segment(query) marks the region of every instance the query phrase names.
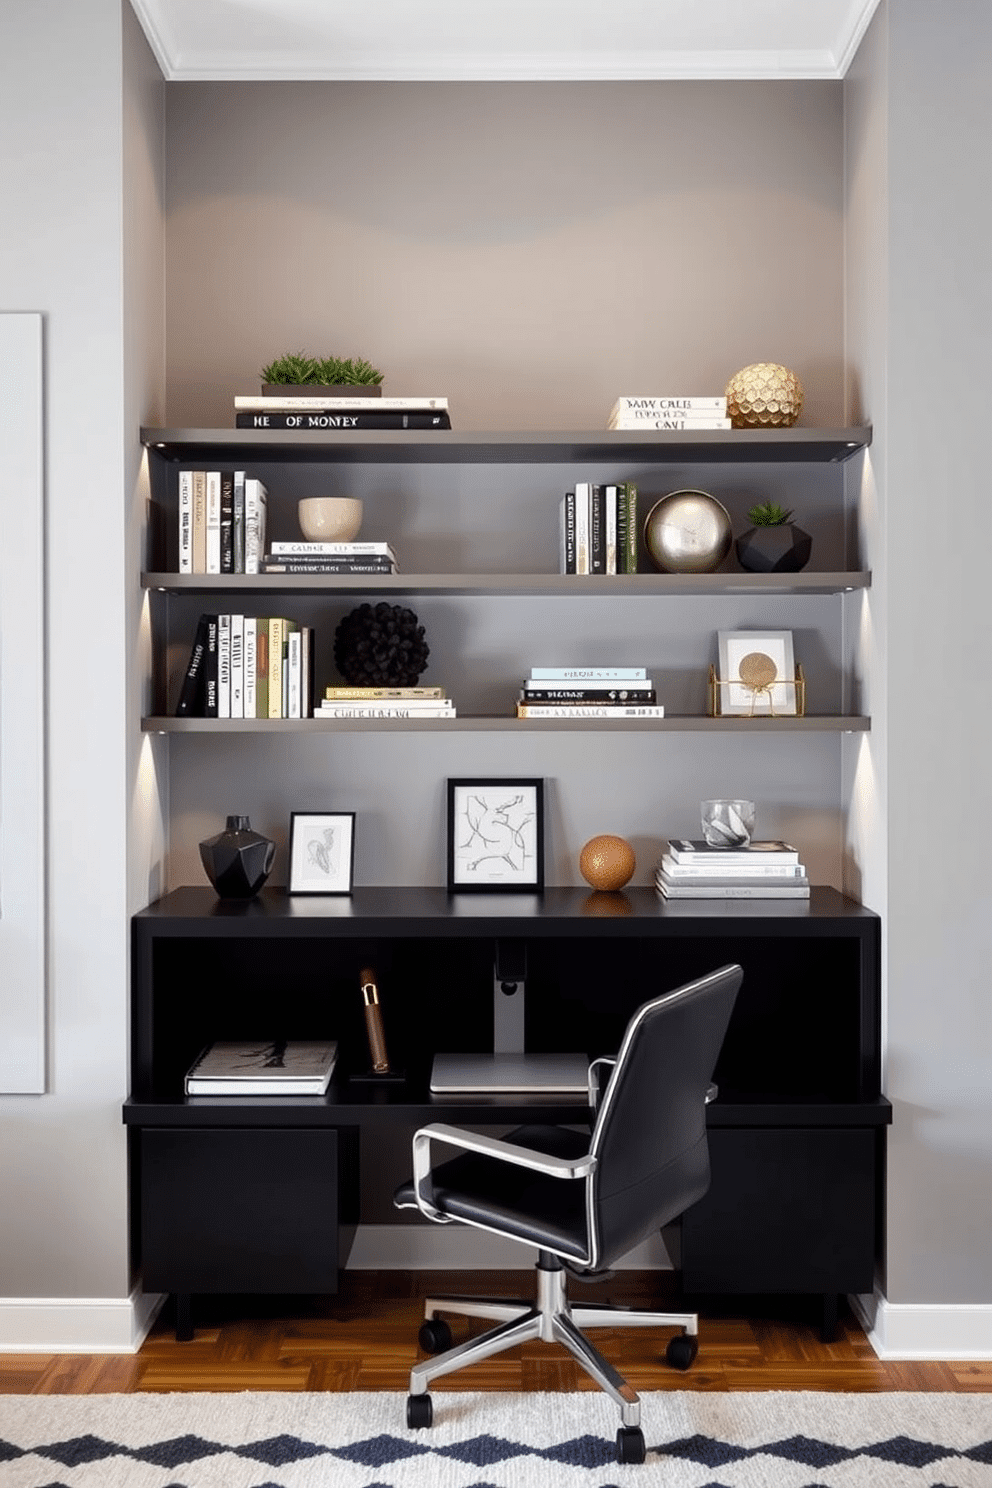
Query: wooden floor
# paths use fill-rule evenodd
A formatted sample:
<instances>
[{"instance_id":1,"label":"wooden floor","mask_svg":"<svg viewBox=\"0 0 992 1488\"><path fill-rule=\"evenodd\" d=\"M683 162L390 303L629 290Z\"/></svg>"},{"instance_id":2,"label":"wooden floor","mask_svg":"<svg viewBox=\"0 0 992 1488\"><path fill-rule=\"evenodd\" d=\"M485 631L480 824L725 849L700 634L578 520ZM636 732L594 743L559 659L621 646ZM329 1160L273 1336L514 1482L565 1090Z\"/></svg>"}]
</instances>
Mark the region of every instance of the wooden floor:
<instances>
[{"instance_id":1,"label":"wooden floor","mask_svg":"<svg viewBox=\"0 0 992 1488\"><path fill-rule=\"evenodd\" d=\"M0 1394L268 1390L311 1391L406 1390L426 1295L472 1293L532 1295L533 1273L346 1272L337 1296L317 1298L197 1298L194 1340L177 1344L168 1305L137 1355L86 1355L0 1354ZM779 1299L748 1299L738 1308L700 1306L700 1352L692 1369L684 1374L666 1367L662 1354L671 1330L597 1330L594 1340L635 1389L909 1391L992 1392L992 1363L880 1362L845 1305L834 1341L822 1343L814 1308ZM596 1387L557 1345L536 1343L522 1346L438 1382L431 1389L570 1390ZM662 1272L627 1272L611 1282L572 1286L573 1301L605 1299L653 1307L677 1306ZM456 1342L468 1335L469 1323L451 1319Z\"/></svg>"}]
</instances>

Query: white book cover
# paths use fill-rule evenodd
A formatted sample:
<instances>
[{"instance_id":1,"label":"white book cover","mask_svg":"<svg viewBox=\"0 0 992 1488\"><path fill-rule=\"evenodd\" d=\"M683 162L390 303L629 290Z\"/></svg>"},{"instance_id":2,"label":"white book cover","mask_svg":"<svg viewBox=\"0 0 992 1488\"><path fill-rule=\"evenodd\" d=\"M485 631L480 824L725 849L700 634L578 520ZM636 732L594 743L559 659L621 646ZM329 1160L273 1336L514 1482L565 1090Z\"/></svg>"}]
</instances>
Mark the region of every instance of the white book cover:
<instances>
[{"instance_id":1,"label":"white book cover","mask_svg":"<svg viewBox=\"0 0 992 1488\"><path fill-rule=\"evenodd\" d=\"M391 544L385 541L339 542L273 541L268 551L272 557L336 557L383 556L394 558L395 554Z\"/></svg>"},{"instance_id":2,"label":"white book cover","mask_svg":"<svg viewBox=\"0 0 992 1488\"><path fill-rule=\"evenodd\" d=\"M800 883L763 882L754 884L703 882L689 884L672 882L660 874L656 876L656 890L666 898L677 899L804 899L810 898L810 885L805 879Z\"/></svg>"},{"instance_id":3,"label":"white book cover","mask_svg":"<svg viewBox=\"0 0 992 1488\"><path fill-rule=\"evenodd\" d=\"M666 396L622 396L617 398L611 410L611 416L634 411L655 410L668 414L670 410L677 409L716 416L726 416L726 395L699 396L689 395L668 395Z\"/></svg>"},{"instance_id":4,"label":"white book cover","mask_svg":"<svg viewBox=\"0 0 992 1488\"><path fill-rule=\"evenodd\" d=\"M324 711L331 712L344 710L358 706L363 707L389 709L399 707L413 711L430 710L451 711L455 705L451 700L438 698L366 699L332 699L324 698L319 705Z\"/></svg>"},{"instance_id":5,"label":"white book cover","mask_svg":"<svg viewBox=\"0 0 992 1488\"><path fill-rule=\"evenodd\" d=\"M245 477L245 574L258 574L265 550L267 519L267 488L260 479Z\"/></svg>"},{"instance_id":6,"label":"white book cover","mask_svg":"<svg viewBox=\"0 0 992 1488\"><path fill-rule=\"evenodd\" d=\"M222 718L230 718L231 714L231 614L219 614L218 621L217 661L218 669L218 708L217 717Z\"/></svg>"},{"instance_id":7,"label":"white book cover","mask_svg":"<svg viewBox=\"0 0 992 1488\"><path fill-rule=\"evenodd\" d=\"M288 668L287 691L287 717L297 719L301 717L302 692L301 685L301 652L302 638L299 630L289 632L287 640L287 656Z\"/></svg>"},{"instance_id":8,"label":"white book cover","mask_svg":"<svg viewBox=\"0 0 992 1488\"><path fill-rule=\"evenodd\" d=\"M230 621L231 678L230 713L231 718L244 718L244 616L240 614L231 614Z\"/></svg>"},{"instance_id":9,"label":"white book cover","mask_svg":"<svg viewBox=\"0 0 992 1488\"><path fill-rule=\"evenodd\" d=\"M244 616L243 644L244 681L243 690L243 717L252 719L256 718L257 706L257 622L255 617Z\"/></svg>"},{"instance_id":10,"label":"white book cover","mask_svg":"<svg viewBox=\"0 0 992 1488\"><path fill-rule=\"evenodd\" d=\"M612 430L621 431L642 430L647 432L654 431L676 431L729 430L732 426L730 418L694 419L682 418L677 415L644 417L636 415L631 417L625 416L611 421L608 427Z\"/></svg>"},{"instance_id":11,"label":"white book cover","mask_svg":"<svg viewBox=\"0 0 992 1488\"><path fill-rule=\"evenodd\" d=\"M221 471L207 471L206 476L206 573L211 574L220 574L221 568Z\"/></svg>"},{"instance_id":12,"label":"white book cover","mask_svg":"<svg viewBox=\"0 0 992 1488\"><path fill-rule=\"evenodd\" d=\"M191 1067L185 1078L185 1093L193 1095L215 1094L220 1095L320 1095L326 1091L336 1059L337 1040L254 1041L217 1041L205 1049Z\"/></svg>"},{"instance_id":13,"label":"white book cover","mask_svg":"<svg viewBox=\"0 0 992 1488\"><path fill-rule=\"evenodd\" d=\"M575 531L576 553L576 574L587 575L591 572L591 487L589 482L576 482L575 491Z\"/></svg>"},{"instance_id":14,"label":"white book cover","mask_svg":"<svg viewBox=\"0 0 992 1488\"><path fill-rule=\"evenodd\" d=\"M179 574L191 574L193 570L193 471L182 469L179 473L178 502L179 560L178 569Z\"/></svg>"},{"instance_id":15,"label":"white book cover","mask_svg":"<svg viewBox=\"0 0 992 1488\"><path fill-rule=\"evenodd\" d=\"M433 719L452 718L456 716L454 708L446 708L439 704L429 708L420 708L408 704L392 705L388 704L376 705L347 705L339 707L329 707L322 704L315 712L315 716L327 718L384 718Z\"/></svg>"},{"instance_id":16,"label":"white book cover","mask_svg":"<svg viewBox=\"0 0 992 1488\"><path fill-rule=\"evenodd\" d=\"M555 668L538 666L530 668L530 681L555 682L562 683L586 681L622 681L626 682L647 679L646 667L583 667L579 666Z\"/></svg>"},{"instance_id":17,"label":"white book cover","mask_svg":"<svg viewBox=\"0 0 992 1488\"><path fill-rule=\"evenodd\" d=\"M605 719L609 721L622 721L634 718L662 718L665 714L664 705L609 705L605 706L581 704L549 704L517 703L517 716L526 719L590 718Z\"/></svg>"},{"instance_id":18,"label":"white book cover","mask_svg":"<svg viewBox=\"0 0 992 1488\"><path fill-rule=\"evenodd\" d=\"M617 560L617 535L618 493L617 486L608 484L605 488L605 574L615 575L618 571Z\"/></svg>"},{"instance_id":19,"label":"white book cover","mask_svg":"<svg viewBox=\"0 0 992 1488\"><path fill-rule=\"evenodd\" d=\"M266 395L235 395L234 402L235 411L262 412L303 412L317 410L334 410L360 412L435 411L448 409L448 396L431 395L417 396L361 396L306 395L294 396Z\"/></svg>"},{"instance_id":20,"label":"white book cover","mask_svg":"<svg viewBox=\"0 0 992 1488\"><path fill-rule=\"evenodd\" d=\"M768 877L786 879L806 878L806 869L802 863L789 864L769 863L762 864L746 863L729 865L720 863L706 864L685 864L677 862L670 854L664 854L660 861L660 870L673 881L704 881L729 877L760 880Z\"/></svg>"},{"instance_id":21,"label":"white book cover","mask_svg":"<svg viewBox=\"0 0 992 1488\"><path fill-rule=\"evenodd\" d=\"M245 573L245 486L246 472L242 470L234 470L233 476L232 511L233 543L233 572L240 574Z\"/></svg>"}]
</instances>

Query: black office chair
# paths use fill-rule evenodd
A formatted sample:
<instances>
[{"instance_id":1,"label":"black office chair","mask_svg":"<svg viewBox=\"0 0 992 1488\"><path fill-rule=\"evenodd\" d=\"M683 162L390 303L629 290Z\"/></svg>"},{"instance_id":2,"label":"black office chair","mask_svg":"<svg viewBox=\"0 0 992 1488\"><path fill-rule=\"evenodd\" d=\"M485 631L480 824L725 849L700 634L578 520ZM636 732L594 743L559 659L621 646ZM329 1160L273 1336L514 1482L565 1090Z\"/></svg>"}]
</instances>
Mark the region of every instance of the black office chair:
<instances>
[{"instance_id":1,"label":"black office chair","mask_svg":"<svg viewBox=\"0 0 992 1488\"><path fill-rule=\"evenodd\" d=\"M699 1199L710 1186L705 1107L715 1088L710 1083L742 978L741 967L732 964L644 1004L631 1019L615 1060L596 1060L590 1070L590 1105L594 1106L599 1064L614 1065L598 1105L592 1136L563 1127L525 1125L501 1140L435 1122L418 1130L413 1139L414 1178L397 1190L394 1202L401 1208L415 1207L436 1223L466 1223L537 1248L537 1301L442 1297L426 1298L420 1345L431 1357L411 1369L407 1414L409 1427L431 1426L434 1411L427 1386L436 1378L531 1339L561 1342L619 1406L622 1423L617 1435L617 1461L643 1463L646 1453L637 1394L579 1331L581 1326L677 1326L685 1330L670 1341L665 1357L676 1368L689 1368L697 1352L697 1316L689 1314L665 1314L601 1305L568 1305L564 1272L593 1279ZM455 1348L440 1311L495 1320L499 1325ZM463 1154L431 1168L430 1148L434 1142L461 1149Z\"/></svg>"}]
</instances>

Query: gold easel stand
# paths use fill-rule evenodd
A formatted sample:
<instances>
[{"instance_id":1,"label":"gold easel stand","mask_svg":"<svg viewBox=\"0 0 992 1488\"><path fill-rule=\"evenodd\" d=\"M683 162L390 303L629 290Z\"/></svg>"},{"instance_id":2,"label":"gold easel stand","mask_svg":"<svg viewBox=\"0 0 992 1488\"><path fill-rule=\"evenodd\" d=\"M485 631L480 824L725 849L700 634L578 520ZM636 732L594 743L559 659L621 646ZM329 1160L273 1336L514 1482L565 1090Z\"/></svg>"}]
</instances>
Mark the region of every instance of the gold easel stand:
<instances>
[{"instance_id":1,"label":"gold easel stand","mask_svg":"<svg viewBox=\"0 0 992 1488\"><path fill-rule=\"evenodd\" d=\"M805 678L801 664L796 664L795 679L791 681L777 677L768 685L751 688L752 713L724 715L721 707L722 689L732 685L746 687L738 678L731 681L718 678L714 666L710 663L708 686L708 715L714 717L722 716L745 717L805 716ZM796 703L795 713L786 715L776 714L771 702L772 688L778 686L793 687ZM763 694L767 695L770 711L754 714L754 704Z\"/></svg>"}]
</instances>

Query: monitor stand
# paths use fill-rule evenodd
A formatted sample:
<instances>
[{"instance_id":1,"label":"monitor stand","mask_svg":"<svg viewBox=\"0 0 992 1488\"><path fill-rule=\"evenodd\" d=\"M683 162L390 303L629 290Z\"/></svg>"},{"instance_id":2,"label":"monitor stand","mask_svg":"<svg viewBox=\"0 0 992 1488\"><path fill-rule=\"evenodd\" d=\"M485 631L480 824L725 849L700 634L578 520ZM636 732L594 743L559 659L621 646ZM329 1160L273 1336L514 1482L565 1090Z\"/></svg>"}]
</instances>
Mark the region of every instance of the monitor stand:
<instances>
[{"instance_id":1,"label":"monitor stand","mask_svg":"<svg viewBox=\"0 0 992 1488\"><path fill-rule=\"evenodd\" d=\"M433 1094L499 1094L514 1093L561 1095L588 1094L588 1057L577 1053L530 1054L524 1051L526 943L503 940L497 941L494 974L494 1045L492 1053L439 1053L434 1056L430 1086Z\"/></svg>"}]
</instances>

